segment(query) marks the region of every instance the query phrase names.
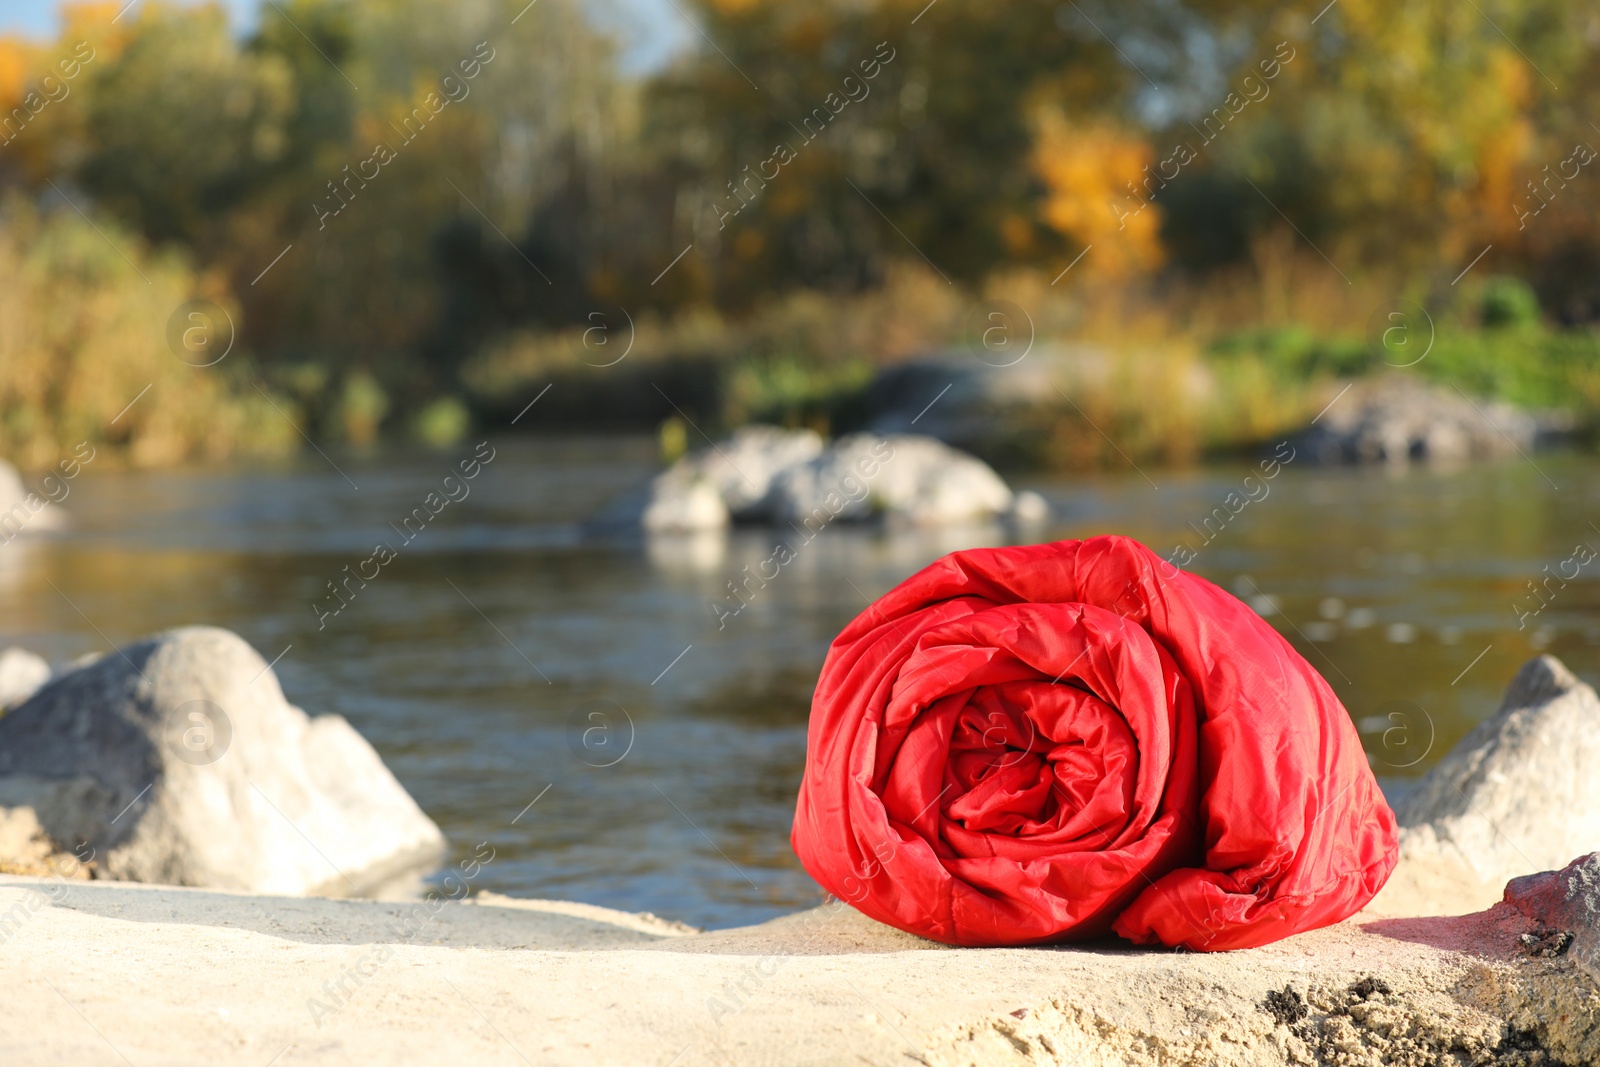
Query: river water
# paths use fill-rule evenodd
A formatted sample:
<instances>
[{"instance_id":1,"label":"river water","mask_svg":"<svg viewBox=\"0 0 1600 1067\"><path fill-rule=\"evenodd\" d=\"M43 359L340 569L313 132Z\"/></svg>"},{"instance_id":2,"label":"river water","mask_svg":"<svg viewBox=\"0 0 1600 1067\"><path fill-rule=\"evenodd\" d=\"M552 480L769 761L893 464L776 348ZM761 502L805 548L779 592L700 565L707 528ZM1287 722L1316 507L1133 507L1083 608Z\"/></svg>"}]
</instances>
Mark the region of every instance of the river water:
<instances>
[{"instance_id":1,"label":"river water","mask_svg":"<svg viewBox=\"0 0 1600 1067\"><path fill-rule=\"evenodd\" d=\"M68 529L0 546L0 644L20 644L59 662L176 625L204 622L235 629L271 660L290 699L313 713L340 712L367 737L464 858L482 841L497 850L477 884L506 894L574 899L724 928L816 903L819 892L791 855L787 840L811 690L829 639L872 599L945 551L1005 541L999 530L901 535L836 525L817 537L740 614L721 619L711 607L741 568L771 555L772 535L752 530L689 542L587 537L581 521L654 469L649 441L614 439L498 440L467 495L406 541L401 523L472 451L309 454L281 464L141 472L88 468L70 485ZM1401 788L1493 709L1515 668L1537 651L1552 651L1590 681L1600 660L1600 560L1534 598L1529 580L1566 570L1579 543L1600 547L1600 461L1572 454L1446 470L1319 469L1291 461L1271 481L1244 482L1253 465L1016 479L1048 496L1057 515L1038 540L1125 532L1169 555L1181 542L1197 553L1189 567L1254 603L1330 681L1358 723L1375 768L1390 788ZM381 540L396 550L374 580L335 601L326 584L361 566Z\"/></svg>"}]
</instances>

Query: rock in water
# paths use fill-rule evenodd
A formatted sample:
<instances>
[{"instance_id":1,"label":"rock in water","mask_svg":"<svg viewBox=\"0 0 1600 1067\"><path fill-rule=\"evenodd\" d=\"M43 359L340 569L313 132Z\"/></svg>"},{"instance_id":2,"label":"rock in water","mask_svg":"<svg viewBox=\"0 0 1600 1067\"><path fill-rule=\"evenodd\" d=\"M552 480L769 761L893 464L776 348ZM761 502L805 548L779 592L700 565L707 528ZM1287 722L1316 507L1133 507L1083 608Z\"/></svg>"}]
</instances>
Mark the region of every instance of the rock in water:
<instances>
[{"instance_id":1,"label":"rock in water","mask_svg":"<svg viewBox=\"0 0 1600 1067\"><path fill-rule=\"evenodd\" d=\"M740 428L727 440L683 458L654 479L640 522L646 530L657 532L682 532L720 528L732 521L767 518L767 501L772 482L780 472L817 456L823 449L822 439L811 430L791 431L772 426L754 425Z\"/></svg>"},{"instance_id":2,"label":"rock in water","mask_svg":"<svg viewBox=\"0 0 1600 1067\"><path fill-rule=\"evenodd\" d=\"M0 710L19 704L29 698L50 679L52 672L47 662L37 655L20 648L6 648L0 655Z\"/></svg>"},{"instance_id":3,"label":"rock in water","mask_svg":"<svg viewBox=\"0 0 1600 1067\"><path fill-rule=\"evenodd\" d=\"M690 533L721 529L729 524L731 517L722 495L715 485L706 480L690 477L668 477L664 475L657 478L652 484L639 521L645 530L655 533Z\"/></svg>"},{"instance_id":4,"label":"rock in water","mask_svg":"<svg viewBox=\"0 0 1600 1067\"><path fill-rule=\"evenodd\" d=\"M823 452L822 438L812 430L786 430L775 426L751 425L736 430L728 440L685 458L672 469L680 475L707 480L719 490L731 516L738 520L766 517L768 497L773 481L781 472L812 460Z\"/></svg>"},{"instance_id":5,"label":"rock in water","mask_svg":"<svg viewBox=\"0 0 1600 1067\"><path fill-rule=\"evenodd\" d=\"M27 807L58 850L93 856L102 877L284 894L354 894L437 857L444 844L441 832L390 773L372 747L339 715L310 716L287 702L271 669L247 643L228 630L189 626L159 634L64 674L0 719L0 816Z\"/></svg>"},{"instance_id":6,"label":"rock in water","mask_svg":"<svg viewBox=\"0 0 1600 1067\"><path fill-rule=\"evenodd\" d=\"M1018 524L1024 527L1031 527L1041 525L1050 519L1050 505L1044 496L1036 491L1024 490L1016 494L1011 509L1011 517Z\"/></svg>"},{"instance_id":7,"label":"rock in water","mask_svg":"<svg viewBox=\"0 0 1600 1067\"><path fill-rule=\"evenodd\" d=\"M749 426L736 431L729 439L683 459L655 478L642 501L629 499L607 513L634 513L645 530L660 533L721 529L732 521L761 521L819 529L834 520L855 521L878 517L917 526L948 525L1002 518L1027 526L1041 524L1049 515L1048 503L1036 493L1015 494L985 462L928 436L907 434L884 437L869 433L849 435L824 448L821 439L812 431L789 431L767 426Z\"/></svg>"},{"instance_id":8,"label":"rock in water","mask_svg":"<svg viewBox=\"0 0 1600 1067\"><path fill-rule=\"evenodd\" d=\"M773 481L771 511L780 523L815 522L825 515L840 519L864 519L878 513L919 527L984 520L1008 513L1013 503L1013 492L988 465L933 438L919 435L880 436L863 432L841 438L817 458L786 470Z\"/></svg>"},{"instance_id":9,"label":"rock in water","mask_svg":"<svg viewBox=\"0 0 1600 1067\"><path fill-rule=\"evenodd\" d=\"M1489 906L1502 895L1499 888L1510 878L1563 867L1572 857L1600 849L1600 805L1593 787L1600 778L1600 697L1556 659L1545 654L1524 664L1508 688L1500 709L1453 748L1399 805L1401 864L1373 909L1416 914L1459 914Z\"/></svg>"},{"instance_id":10,"label":"rock in water","mask_svg":"<svg viewBox=\"0 0 1600 1067\"><path fill-rule=\"evenodd\" d=\"M0 543L7 543L23 532L37 532L60 529L64 524L64 515L59 506L54 506L50 498L28 490L16 468L8 462L0 459Z\"/></svg>"},{"instance_id":11,"label":"rock in water","mask_svg":"<svg viewBox=\"0 0 1600 1067\"><path fill-rule=\"evenodd\" d=\"M1337 398L1295 441L1296 449L1318 463L1404 463L1412 460L1453 461L1509 455L1533 449L1540 439L1570 431L1569 422L1556 413L1531 413L1501 401L1471 399L1454 389L1430 385L1406 375L1389 375L1353 388L1350 395Z\"/></svg>"}]
</instances>

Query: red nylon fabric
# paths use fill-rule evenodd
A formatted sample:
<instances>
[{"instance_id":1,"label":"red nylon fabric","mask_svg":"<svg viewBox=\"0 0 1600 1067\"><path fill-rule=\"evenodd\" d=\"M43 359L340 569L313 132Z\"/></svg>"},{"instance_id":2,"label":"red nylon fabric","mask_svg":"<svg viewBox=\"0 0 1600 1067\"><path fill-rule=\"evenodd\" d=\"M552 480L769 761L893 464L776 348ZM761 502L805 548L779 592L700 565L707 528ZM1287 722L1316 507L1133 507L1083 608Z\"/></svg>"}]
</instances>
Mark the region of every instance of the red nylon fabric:
<instances>
[{"instance_id":1,"label":"red nylon fabric","mask_svg":"<svg viewBox=\"0 0 1600 1067\"><path fill-rule=\"evenodd\" d=\"M1396 824L1369 768L1351 719L1322 677L1246 604L1126 537L1100 537L1082 541L957 552L909 578L848 625L831 646L815 693L792 843L804 867L823 887L876 920L957 946L1023 945L1116 934L1135 942L1211 950L1251 947L1339 921L1358 911L1382 888L1397 860Z\"/></svg>"}]
</instances>

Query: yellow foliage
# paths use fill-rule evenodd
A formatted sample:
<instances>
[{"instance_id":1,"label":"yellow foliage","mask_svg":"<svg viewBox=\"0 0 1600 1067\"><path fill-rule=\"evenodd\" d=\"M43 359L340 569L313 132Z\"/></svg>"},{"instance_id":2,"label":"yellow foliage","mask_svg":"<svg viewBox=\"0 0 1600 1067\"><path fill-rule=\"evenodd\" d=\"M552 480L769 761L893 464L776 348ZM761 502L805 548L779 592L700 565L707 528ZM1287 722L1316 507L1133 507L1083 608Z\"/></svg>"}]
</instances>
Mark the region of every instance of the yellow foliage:
<instances>
[{"instance_id":1,"label":"yellow foliage","mask_svg":"<svg viewBox=\"0 0 1600 1067\"><path fill-rule=\"evenodd\" d=\"M0 37L0 110L8 111L19 102L33 74L36 57L36 48L27 42L13 37Z\"/></svg>"},{"instance_id":2,"label":"yellow foliage","mask_svg":"<svg viewBox=\"0 0 1600 1067\"><path fill-rule=\"evenodd\" d=\"M197 291L197 279L177 257L147 255L133 237L107 220L97 229L67 210L42 219L30 208L12 201L0 219L0 454L24 468L47 468L82 442L119 451L131 462L143 465L167 464L192 457L218 457L241 451L281 451L296 444L296 430L255 391L235 390L235 374L244 356L235 352L232 364L196 368L168 349L168 318Z\"/></svg>"},{"instance_id":3,"label":"yellow foliage","mask_svg":"<svg viewBox=\"0 0 1600 1067\"><path fill-rule=\"evenodd\" d=\"M1518 211L1513 205L1522 191L1517 176L1531 158L1537 141L1533 123L1525 112L1532 99L1529 70L1522 58L1509 48L1496 48L1489 55L1490 81L1509 114L1482 134L1477 147L1476 167L1477 181L1466 204L1458 217L1461 224L1477 220L1481 223L1477 228L1485 239L1510 241L1518 230Z\"/></svg>"},{"instance_id":4,"label":"yellow foliage","mask_svg":"<svg viewBox=\"0 0 1600 1067\"><path fill-rule=\"evenodd\" d=\"M96 63L108 63L122 53L137 33L140 20L170 9L171 5L144 4L135 10L126 12L116 23L112 21L122 9L123 3L92 0L79 3L62 3L61 8L62 31L56 47L64 45L69 49L79 41L89 41L96 50Z\"/></svg>"},{"instance_id":5,"label":"yellow foliage","mask_svg":"<svg viewBox=\"0 0 1600 1067\"><path fill-rule=\"evenodd\" d=\"M1144 138L1104 122L1073 124L1057 111L1044 111L1038 118L1032 165L1048 190L1041 212L1043 222L1083 246L1095 246L1080 270L1101 277L1123 277L1153 269L1164 259L1159 237L1160 211L1144 187L1145 169L1154 156Z\"/></svg>"}]
</instances>

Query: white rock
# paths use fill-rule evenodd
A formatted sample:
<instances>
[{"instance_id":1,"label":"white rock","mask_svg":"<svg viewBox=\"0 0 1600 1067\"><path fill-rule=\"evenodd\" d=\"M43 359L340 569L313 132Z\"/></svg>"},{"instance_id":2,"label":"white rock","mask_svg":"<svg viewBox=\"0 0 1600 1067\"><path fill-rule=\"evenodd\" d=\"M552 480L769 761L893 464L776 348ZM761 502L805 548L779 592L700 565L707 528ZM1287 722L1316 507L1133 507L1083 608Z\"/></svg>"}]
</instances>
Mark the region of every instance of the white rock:
<instances>
[{"instance_id":1,"label":"white rock","mask_svg":"<svg viewBox=\"0 0 1600 1067\"><path fill-rule=\"evenodd\" d=\"M773 479L781 472L816 457L823 449L821 438L811 430L792 431L770 426L756 425L739 428L729 439L683 458L653 479L638 520L646 531L678 533L721 529L735 519L766 519L767 504Z\"/></svg>"},{"instance_id":2,"label":"white rock","mask_svg":"<svg viewBox=\"0 0 1600 1067\"><path fill-rule=\"evenodd\" d=\"M1048 501L1038 492L1026 490L1015 494L1009 517L1017 524L1027 526L1036 526L1047 522L1051 513Z\"/></svg>"},{"instance_id":3,"label":"white rock","mask_svg":"<svg viewBox=\"0 0 1600 1067\"><path fill-rule=\"evenodd\" d=\"M286 894L363 892L404 870L434 860L443 846L442 834L386 768L375 751L341 716L311 718L285 700L274 673L246 642L224 629L191 627L165 632L62 675L0 719L0 809L30 808L60 852L92 848L101 873L111 878Z\"/></svg>"},{"instance_id":4,"label":"white rock","mask_svg":"<svg viewBox=\"0 0 1600 1067\"><path fill-rule=\"evenodd\" d=\"M915 525L938 525L987 520L1007 512L1014 502L1011 490L988 465L933 438L919 435L879 436L865 432L841 438L816 459L781 473L772 484L771 511L780 523L803 523L812 528L836 519L862 519L877 514Z\"/></svg>"},{"instance_id":5,"label":"white rock","mask_svg":"<svg viewBox=\"0 0 1600 1067\"><path fill-rule=\"evenodd\" d=\"M1036 494L1028 494L1019 507L1010 489L986 463L928 436L855 434L840 439L825 449L816 433L753 425L737 431L730 439L683 459L655 478L643 499L633 495L607 510L608 519L633 513L646 531L677 533L721 529L733 521L765 520L780 526L804 523L815 530L835 520L859 520L880 516L895 522L919 526L953 525L1005 517L1020 523L1036 523L1048 517L1048 505Z\"/></svg>"},{"instance_id":6,"label":"white rock","mask_svg":"<svg viewBox=\"0 0 1600 1067\"><path fill-rule=\"evenodd\" d=\"M7 708L25 701L50 679L52 672L47 662L39 656L20 648L12 647L0 652L0 708Z\"/></svg>"},{"instance_id":7,"label":"white rock","mask_svg":"<svg viewBox=\"0 0 1600 1067\"><path fill-rule=\"evenodd\" d=\"M38 493L32 493L27 489L15 467L0 459L0 544L4 544L21 533L61 529L65 524L65 513L47 497Z\"/></svg>"},{"instance_id":8,"label":"white rock","mask_svg":"<svg viewBox=\"0 0 1600 1067\"><path fill-rule=\"evenodd\" d=\"M685 477L669 471L656 479L652 484L648 501L639 521L645 530L656 533L679 533L721 529L730 523L730 513L719 490L710 482L697 477Z\"/></svg>"},{"instance_id":9,"label":"white rock","mask_svg":"<svg viewBox=\"0 0 1600 1067\"><path fill-rule=\"evenodd\" d=\"M1553 656L1540 656L1524 665L1509 685L1499 711L1474 729L1446 755L1396 807L1401 829L1401 865L1374 907L1393 914L1402 908L1414 914L1458 914L1494 903L1508 879L1565 866L1573 857L1600 850L1600 797L1594 786L1600 779L1600 698ZM1409 894L1429 897L1427 903L1391 903Z\"/></svg>"},{"instance_id":10,"label":"white rock","mask_svg":"<svg viewBox=\"0 0 1600 1067\"><path fill-rule=\"evenodd\" d=\"M751 425L736 430L730 438L710 448L684 457L659 479L678 479L684 482L705 481L717 488L730 515L737 519L762 518L772 481L782 472L813 459L823 452L823 442L819 435L810 430L786 430L775 426Z\"/></svg>"}]
</instances>

